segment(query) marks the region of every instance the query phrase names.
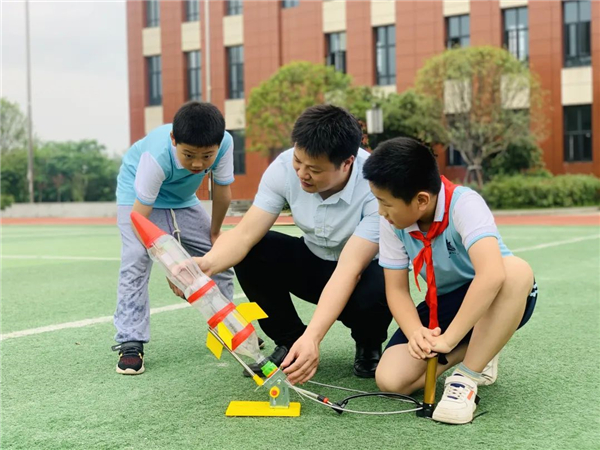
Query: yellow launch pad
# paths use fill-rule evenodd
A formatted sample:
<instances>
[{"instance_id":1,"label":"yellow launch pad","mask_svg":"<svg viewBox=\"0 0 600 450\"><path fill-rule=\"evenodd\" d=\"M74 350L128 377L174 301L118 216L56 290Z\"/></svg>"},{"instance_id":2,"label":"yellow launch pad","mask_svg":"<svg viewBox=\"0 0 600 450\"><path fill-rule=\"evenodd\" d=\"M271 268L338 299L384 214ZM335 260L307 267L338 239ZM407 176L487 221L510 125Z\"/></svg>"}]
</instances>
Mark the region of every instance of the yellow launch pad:
<instances>
[{"instance_id":1,"label":"yellow launch pad","mask_svg":"<svg viewBox=\"0 0 600 450\"><path fill-rule=\"evenodd\" d=\"M265 417L298 417L300 414L301 404L297 402L291 402L288 408L271 408L269 402L253 401L231 401L226 411L226 416Z\"/></svg>"}]
</instances>

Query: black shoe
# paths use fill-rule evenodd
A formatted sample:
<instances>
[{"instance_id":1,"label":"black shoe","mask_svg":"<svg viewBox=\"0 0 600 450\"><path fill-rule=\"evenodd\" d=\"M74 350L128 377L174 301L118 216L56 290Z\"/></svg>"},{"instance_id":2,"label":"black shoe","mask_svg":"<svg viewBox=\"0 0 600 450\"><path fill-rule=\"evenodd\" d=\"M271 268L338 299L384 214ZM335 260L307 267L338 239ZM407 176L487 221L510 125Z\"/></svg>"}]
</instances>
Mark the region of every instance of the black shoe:
<instances>
[{"instance_id":1,"label":"black shoe","mask_svg":"<svg viewBox=\"0 0 600 450\"><path fill-rule=\"evenodd\" d=\"M271 355L267 357L270 361L274 363L278 368L287 355L289 350L286 346L277 346ZM250 369L259 376L264 377L263 372L262 374L261 368L262 367L255 363L253 364L249 364ZM244 370L242 374L246 377L250 377L253 375Z\"/></svg>"},{"instance_id":2,"label":"black shoe","mask_svg":"<svg viewBox=\"0 0 600 450\"><path fill-rule=\"evenodd\" d=\"M355 376L363 378L374 378L376 369L381 357L382 352L380 344L372 345L374 344L361 344L357 343L353 369Z\"/></svg>"},{"instance_id":3,"label":"black shoe","mask_svg":"<svg viewBox=\"0 0 600 450\"><path fill-rule=\"evenodd\" d=\"M145 370L143 358L144 353L143 348L143 342L131 341L116 345L110 348L114 351L119 351L119 360L116 369L117 373L128 375L135 375L143 373Z\"/></svg>"}]
</instances>

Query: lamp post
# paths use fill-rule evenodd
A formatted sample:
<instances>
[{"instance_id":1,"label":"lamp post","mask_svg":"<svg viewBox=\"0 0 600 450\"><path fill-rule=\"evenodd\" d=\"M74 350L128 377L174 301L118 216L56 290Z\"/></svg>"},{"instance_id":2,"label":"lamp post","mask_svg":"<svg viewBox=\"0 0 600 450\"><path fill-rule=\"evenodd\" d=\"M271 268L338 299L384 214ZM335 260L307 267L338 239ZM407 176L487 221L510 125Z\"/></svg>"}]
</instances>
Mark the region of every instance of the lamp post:
<instances>
[{"instance_id":1,"label":"lamp post","mask_svg":"<svg viewBox=\"0 0 600 450\"><path fill-rule=\"evenodd\" d=\"M29 0L25 0L25 14L26 54L26 67L27 89L27 112L28 134L28 167L27 174L29 197L29 202L34 203L34 188L33 153L32 130L32 122L31 79L30 56L30 43L29 20Z\"/></svg>"}]
</instances>

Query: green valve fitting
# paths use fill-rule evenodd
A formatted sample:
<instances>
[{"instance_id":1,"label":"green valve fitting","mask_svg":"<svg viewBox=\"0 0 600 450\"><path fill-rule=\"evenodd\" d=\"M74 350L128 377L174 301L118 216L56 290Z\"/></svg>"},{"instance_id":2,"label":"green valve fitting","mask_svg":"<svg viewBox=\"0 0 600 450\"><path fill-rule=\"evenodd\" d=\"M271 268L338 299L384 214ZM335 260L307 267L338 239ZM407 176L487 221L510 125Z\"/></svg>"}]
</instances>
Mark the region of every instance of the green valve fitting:
<instances>
[{"instance_id":1,"label":"green valve fitting","mask_svg":"<svg viewBox=\"0 0 600 450\"><path fill-rule=\"evenodd\" d=\"M268 362L264 364L261 368L261 370L265 377L269 377L273 372L277 370L277 367L273 362L269 361Z\"/></svg>"}]
</instances>

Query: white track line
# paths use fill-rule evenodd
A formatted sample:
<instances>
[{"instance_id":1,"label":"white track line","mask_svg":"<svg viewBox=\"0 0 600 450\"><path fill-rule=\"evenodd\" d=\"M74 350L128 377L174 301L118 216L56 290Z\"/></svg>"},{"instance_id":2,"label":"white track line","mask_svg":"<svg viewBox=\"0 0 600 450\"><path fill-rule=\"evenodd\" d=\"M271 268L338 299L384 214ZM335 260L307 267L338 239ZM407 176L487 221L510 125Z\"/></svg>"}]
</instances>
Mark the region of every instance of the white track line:
<instances>
[{"instance_id":1,"label":"white track line","mask_svg":"<svg viewBox=\"0 0 600 450\"><path fill-rule=\"evenodd\" d=\"M109 323L113 321L113 316L106 316L93 319L89 319L42 327L14 332L0 335L0 341L8 339L22 337L70 328L78 328L101 323ZM600 235L585 236L528 247L525 247L513 250L514 253L536 250L590 240L599 239ZM175 304L151 309L151 314L154 314L181 309L190 306L186 303ZM87 258L71 257L60 258L54 257L34 257L28 257L29 258L58 259L64 259L68 258L77 259L85 259ZM234 295L234 299L245 298L243 293ZM118 258L109 259L105 258L102 260L118 260ZM86 259L97 260L91 258ZM4 254L2 257L5 258Z\"/></svg>"},{"instance_id":2,"label":"white track line","mask_svg":"<svg viewBox=\"0 0 600 450\"><path fill-rule=\"evenodd\" d=\"M564 245L583 241L592 240L600 238L600 235L589 235L587 236L573 238L565 240L548 243L527 247L519 248L512 250L513 253L517 253L522 252L542 249L552 247Z\"/></svg>"},{"instance_id":3,"label":"white track line","mask_svg":"<svg viewBox=\"0 0 600 450\"><path fill-rule=\"evenodd\" d=\"M88 319L41 327L13 332L0 335L0 341L16 338L39 334L71 328L79 328L102 323L111 323L113 320L113 316L105 316L92 319ZM174 304L156 308L151 308L150 313L152 315L160 313L182 309L191 306L187 303L182 301L181 303ZM245 294L242 293L234 295L234 300L238 299L245 298Z\"/></svg>"},{"instance_id":4,"label":"white track line","mask_svg":"<svg viewBox=\"0 0 600 450\"><path fill-rule=\"evenodd\" d=\"M61 256L39 255L6 255L2 254L2 259L26 259L55 260L72 260L95 261L120 261L120 258L114 257L90 257L80 256L82 257L74 256Z\"/></svg>"}]
</instances>

